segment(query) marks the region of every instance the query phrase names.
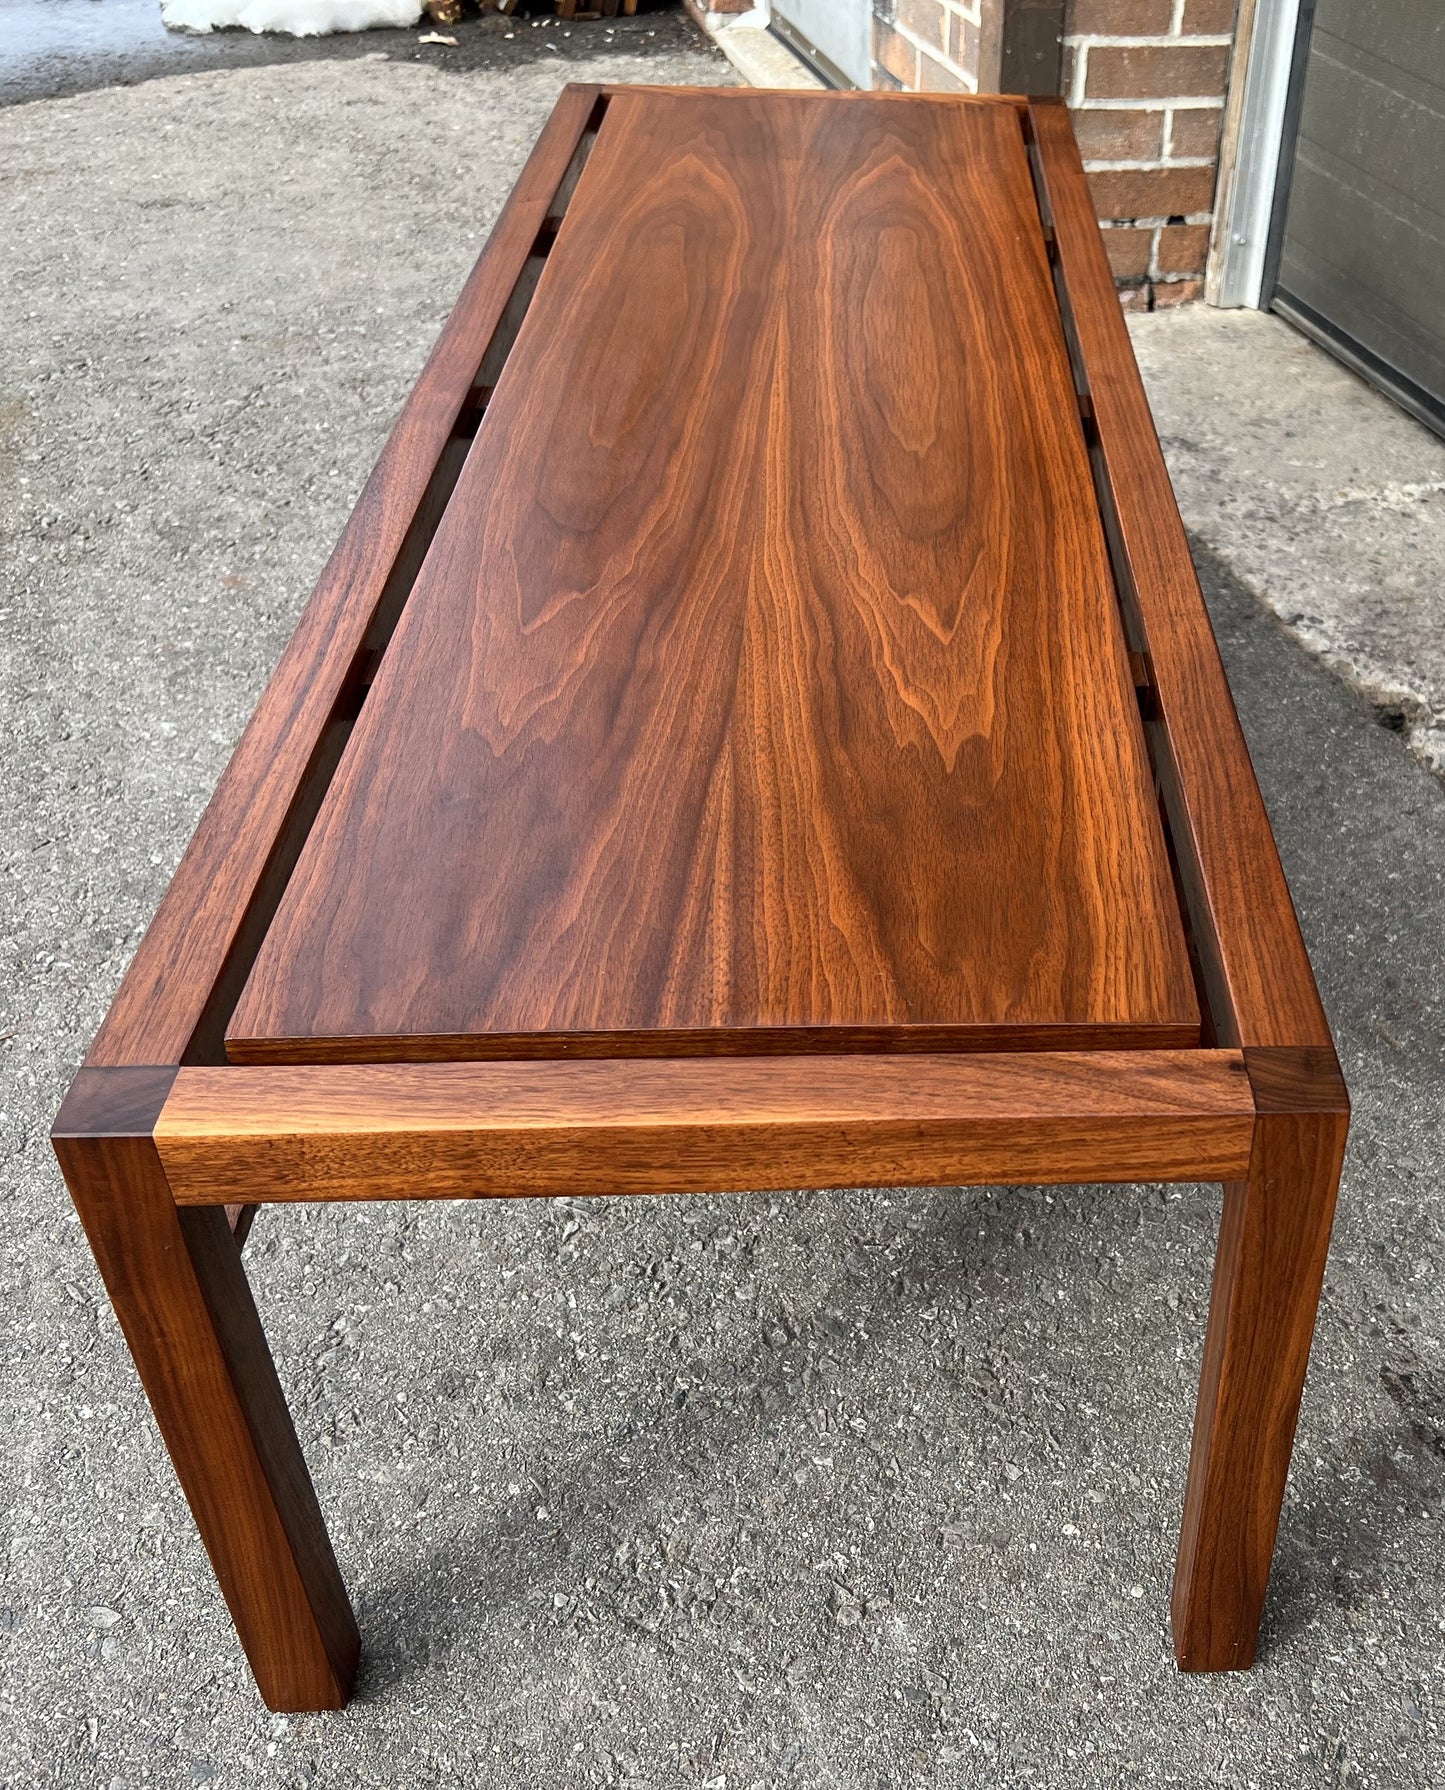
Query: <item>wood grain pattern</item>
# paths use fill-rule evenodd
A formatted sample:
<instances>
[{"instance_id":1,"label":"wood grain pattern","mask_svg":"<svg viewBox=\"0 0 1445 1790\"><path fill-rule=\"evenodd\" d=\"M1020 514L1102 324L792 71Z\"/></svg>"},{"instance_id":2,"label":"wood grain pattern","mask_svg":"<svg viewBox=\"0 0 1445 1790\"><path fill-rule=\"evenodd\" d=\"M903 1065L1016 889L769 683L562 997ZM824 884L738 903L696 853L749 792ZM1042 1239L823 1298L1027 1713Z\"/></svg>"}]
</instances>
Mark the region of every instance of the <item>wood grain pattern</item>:
<instances>
[{"instance_id":1,"label":"wood grain pattern","mask_svg":"<svg viewBox=\"0 0 1445 1790\"><path fill-rule=\"evenodd\" d=\"M1015 109L801 95L635 92L615 96L447 515L227 1034L233 1061L655 1050L1034 1045L1184 1045L1198 1040L1198 1017Z\"/></svg>"},{"instance_id":2,"label":"wood grain pattern","mask_svg":"<svg viewBox=\"0 0 1445 1790\"><path fill-rule=\"evenodd\" d=\"M1191 1452L1172 1609L1176 1656L1183 1670L1208 1671L1248 1668L1253 1662L1324 1271L1347 1133L1348 1103L1341 1077L1306 1054L1268 1050L1249 1069L1260 1109L1247 1179L1227 1183Z\"/></svg>"},{"instance_id":3,"label":"wood grain pattern","mask_svg":"<svg viewBox=\"0 0 1445 1790\"><path fill-rule=\"evenodd\" d=\"M617 92L566 221L554 232L601 89L568 89L432 357L56 1122L55 1149L262 1692L275 1709L333 1709L347 1698L360 1643L236 1248L255 1202L989 1182L1222 1178L1227 1186L1174 1593L1175 1650L1185 1669L1241 1667L1252 1660L1328 1243L1349 1104L1193 572L1062 107L904 97ZM632 1060L223 1066L205 1060L279 901L231 1040L238 1056L628 1052ZM1167 810L1220 1050L1139 1048L1197 1041L1199 1022L1131 684L1136 681ZM1050 240L1083 399L1077 408L1047 280ZM362 688L406 593L411 597L353 735ZM1126 623L1121 629L1091 487L1086 433ZM1032 132L1048 238L1028 188L1020 118Z\"/></svg>"},{"instance_id":4,"label":"wood grain pattern","mask_svg":"<svg viewBox=\"0 0 1445 1790\"><path fill-rule=\"evenodd\" d=\"M53 1129L55 1149L116 1313L263 1697L274 1710L338 1709L346 1700L358 1662L359 1636L243 1270L235 1239L223 1208L178 1212L150 1132L176 1070L138 1066L81 1070Z\"/></svg>"},{"instance_id":5,"label":"wood grain pattern","mask_svg":"<svg viewBox=\"0 0 1445 1790\"><path fill-rule=\"evenodd\" d=\"M1239 1053L1175 1052L863 1059L844 1057L768 1062L721 1059L182 1070L156 1128L157 1145L177 1200L186 1205L245 1197L265 1201L490 1197L764 1189L871 1184L1040 1182L1218 1177L1241 1174L1248 1163L1255 1108Z\"/></svg>"},{"instance_id":6,"label":"wood grain pattern","mask_svg":"<svg viewBox=\"0 0 1445 1790\"><path fill-rule=\"evenodd\" d=\"M1115 537L1120 593L1139 637L1130 643L1148 653L1158 717L1152 725L1156 763L1220 1044L1330 1046L1329 1030L1215 641L1098 230L1086 180L1063 102L1033 101L1029 108L1043 198L1055 233L1066 321L1074 340L1099 446L1101 498Z\"/></svg>"},{"instance_id":7,"label":"wood grain pattern","mask_svg":"<svg viewBox=\"0 0 1445 1790\"><path fill-rule=\"evenodd\" d=\"M1259 1111L1249 1175L1227 1182L1172 1603L1176 1656L1186 1671L1247 1668L1254 1656L1324 1268L1348 1124L1348 1098L1271 831L1230 694L1098 232L1079 156L1062 103L1030 102L1042 202L1057 244L1062 310L1091 412L1099 492L1132 643L1148 659L1150 743L1208 996L1211 1032L1219 1042L1241 1044Z\"/></svg>"},{"instance_id":8,"label":"wood grain pattern","mask_svg":"<svg viewBox=\"0 0 1445 1790\"><path fill-rule=\"evenodd\" d=\"M325 781L328 755L337 752L346 729L336 724L370 646L368 635L481 362L557 189L598 102L597 88L566 88L406 404L273 677L216 790L86 1060L90 1066L179 1062L219 1051L219 1031L208 1037L205 1022L228 975L249 968L248 923L266 891L284 881L288 828L310 785Z\"/></svg>"}]
</instances>

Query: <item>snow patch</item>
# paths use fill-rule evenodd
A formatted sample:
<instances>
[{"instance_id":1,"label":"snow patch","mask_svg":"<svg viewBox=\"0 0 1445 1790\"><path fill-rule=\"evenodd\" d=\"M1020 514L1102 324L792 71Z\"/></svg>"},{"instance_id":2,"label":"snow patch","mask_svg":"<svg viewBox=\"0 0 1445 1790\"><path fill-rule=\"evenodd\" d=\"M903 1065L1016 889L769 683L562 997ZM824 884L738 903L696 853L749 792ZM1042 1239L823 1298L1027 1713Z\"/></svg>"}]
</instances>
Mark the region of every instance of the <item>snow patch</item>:
<instances>
[{"instance_id":1,"label":"snow patch","mask_svg":"<svg viewBox=\"0 0 1445 1790\"><path fill-rule=\"evenodd\" d=\"M421 15L421 0L162 0L162 18L168 27L203 33L219 28L240 27L256 33L275 32L299 37L365 30L374 27L405 27L414 24Z\"/></svg>"}]
</instances>

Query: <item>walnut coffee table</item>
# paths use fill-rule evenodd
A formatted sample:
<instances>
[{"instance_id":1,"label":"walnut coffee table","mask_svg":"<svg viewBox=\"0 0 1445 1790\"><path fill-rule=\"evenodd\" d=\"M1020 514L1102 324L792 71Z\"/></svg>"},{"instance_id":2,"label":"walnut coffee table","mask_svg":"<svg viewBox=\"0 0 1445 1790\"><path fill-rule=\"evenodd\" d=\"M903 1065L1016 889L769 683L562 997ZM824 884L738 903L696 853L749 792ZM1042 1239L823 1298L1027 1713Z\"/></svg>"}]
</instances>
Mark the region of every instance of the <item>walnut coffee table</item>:
<instances>
[{"instance_id":1,"label":"walnut coffee table","mask_svg":"<svg viewBox=\"0 0 1445 1790\"><path fill-rule=\"evenodd\" d=\"M277 1710L338 1707L351 1687L360 1640L242 1268L239 1244L255 1203L923 1184L1218 1180L1226 1189L1172 1604L1178 1661L1192 1671L1252 1662L1347 1133L1347 1097L1133 361L1065 109L1056 101L577 87L566 89L408 402L61 1110L54 1137L66 1178L263 1696Z\"/></svg>"}]
</instances>

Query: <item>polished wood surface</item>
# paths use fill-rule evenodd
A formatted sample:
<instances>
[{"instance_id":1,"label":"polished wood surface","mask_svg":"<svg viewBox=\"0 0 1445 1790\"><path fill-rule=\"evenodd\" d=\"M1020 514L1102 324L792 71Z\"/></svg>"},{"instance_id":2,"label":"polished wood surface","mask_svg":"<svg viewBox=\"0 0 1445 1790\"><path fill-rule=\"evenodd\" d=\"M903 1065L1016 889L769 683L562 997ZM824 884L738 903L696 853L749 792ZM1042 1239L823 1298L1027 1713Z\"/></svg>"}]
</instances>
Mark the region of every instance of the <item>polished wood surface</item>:
<instances>
[{"instance_id":1,"label":"polished wood surface","mask_svg":"<svg viewBox=\"0 0 1445 1790\"><path fill-rule=\"evenodd\" d=\"M1172 1604L1175 1651L1181 1668L1196 1671L1243 1669L1253 1664L1325 1266L1348 1128L1348 1099L1338 1071L1297 1051L1267 1047L1245 1053L1259 1114L1247 1177L1227 1183L1194 1428Z\"/></svg>"},{"instance_id":2,"label":"polished wood surface","mask_svg":"<svg viewBox=\"0 0 1445 1790\"><path fill-rule=\"evenodd\" d=\"M539 1196L930 1183L1104 1181L1239 1176L1248 1167L1255 1108L1240 1054L1195 1051L896 1058L705 1059L182 1070L156 1126L156 1142L177 1201L207 1205L245 1197L265 1201Z\"/></svg>"},{"instance_id":3,"label":"polished wood surface","mask_svg":"<svg viewBox=\"0 0 1445 1790\"><path fill-rule=\"evenodd\" d=\"M346 737L375 639L377 618L405 595L410 560L428 536L427 502L483 360L599 100L598 88L565 89L451 315L414 386L322 577L195 833L86 1059L89 1066L173 1063L219 1057L221 1032Z\"/></svg>"},{"instance_id":4,"label":"polished wood surface","mask_svg":"<svg viewBox=\"0 0 1445 1790\"><path fill-rule=\"evenodd\" d=\"M1062 310L1074 342L1098 444L1100 496L1114 542L1119 591L1141 650L1148 656L1156 710L1154 757L1210 999L1215 1037L1223 1045L1330 1045L1329 1030L1210 623L1095 219L1092 199L1063 101L1034 101L1028 107L1043 198L1052 224L1062 279Z\"/></svg>"},{"instance_id":5,"label":"polished wood surface","mask_svg":"<svg viewBox=\"0 0 1445 1790\"><path fill-rule=\"evenodd\" d=\"M1221 1177L1227 1188L1173 1599L1176 1654L1188 1670L1244 1666L1253 1656L1339 1178L1349 1104L1197 585L1062 108L1009 100L567 89L395 430L55 1125L56 1152L260 1687L275 1708L334 1709L350 1691L358 1637L239 1258L255 1202L975 1181ZM426 1054L425 1022L443 1055L628 1052L629 1060L226 1066L221 1035L262 943L237 1053ZM1170 828L1167 859L1156 827L1145 744ZM1042 220L1019 175L1027 135ZM1206 1007L1191 996L1185 932Z\"/></svg>"},{"instance_id":6,"label":"polished wood surface","mask_svg":"<svg viewBox=\"0 0 1445 1790\"><path fill-rule=\"evenodd\" d=\"M56 1152L116 1314L263 1697L276 1711L339 1708L348 1697L359 1654L359 1635L224 1209L179 1211L158 1158L151 1130L177 1072L172 1068L82 1068L53 1127Z\"/></svg>"},{"instance_id":7,"label":"polished wood surface","mask_svg":"<svg viewBox=\"0 0 1445 1790\"><path fill-rule=\"evenodd\" d=\"M440 529L229 1027L228 1054L243 1062L641 1052L1186 1045L1198 1040L1198 1015L1020 129L1013 105L940 105L861 96L617 93Z\"/></svg>"},{"instance_id":8,"label":"polished wood surface","mask_svg":"<svg viewBox=\"0 0 1445 1790\"><path fill-rule=\"evenodd\" d=\"M56 1120L54 1149L262 1696L274 1710L334 1710L348 1698L359 1655L359 1635L239 1256L254 1205L243 1197L228 1210L178 1210L150 1132L180 1062L219 1057L221 1032L347 735L368 671L434 528L488 356L504 335L534 252L599 107L599 90L573 86L563 94L402 412L303 618L225 773Z\"/></svg>"},{"instance_id":9,"label":"polished wood surface","mask_svg":"<svg viewBox=\"0 0 1445 1790\"><path fill-rule=\"evenodd\" d=\"M1172 1604L1175 1655L1184 1670L1238 1670L1254 1658L1329 1241L1348 1125L1349 1100L1265 810L1233 704L1097 228L1084 171L1062 102L1030 102L1029 118L1040 197L1056 246L1061 307L1093 436L1097 486L1131 643L1148 675L1149 741L1208 1002L1209 1033L1221 1043L1241 1045L1259 1113L1248 1174L1226 1185Z\"/></svg>"}]
</instances>

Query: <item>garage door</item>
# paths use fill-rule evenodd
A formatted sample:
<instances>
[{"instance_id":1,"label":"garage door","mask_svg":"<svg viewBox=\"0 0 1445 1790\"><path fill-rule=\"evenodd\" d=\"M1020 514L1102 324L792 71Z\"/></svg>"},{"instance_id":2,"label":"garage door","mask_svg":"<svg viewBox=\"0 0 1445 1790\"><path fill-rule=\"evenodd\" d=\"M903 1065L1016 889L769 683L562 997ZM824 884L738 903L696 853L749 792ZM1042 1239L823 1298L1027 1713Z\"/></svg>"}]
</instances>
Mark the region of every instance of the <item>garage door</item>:
<instances>
[{"instance_id":1,"label":"garage door","mask_svg":"<svg viewBox=\"0 0 1445 1790\"><path fill-rule=\"evenodd\" d=\"M1278 252L1273 307L1347 359L1434 427L1445 427L1445 0L1316 0L1298 66L1298 130Z\"/></svg>"}]
</instances>

